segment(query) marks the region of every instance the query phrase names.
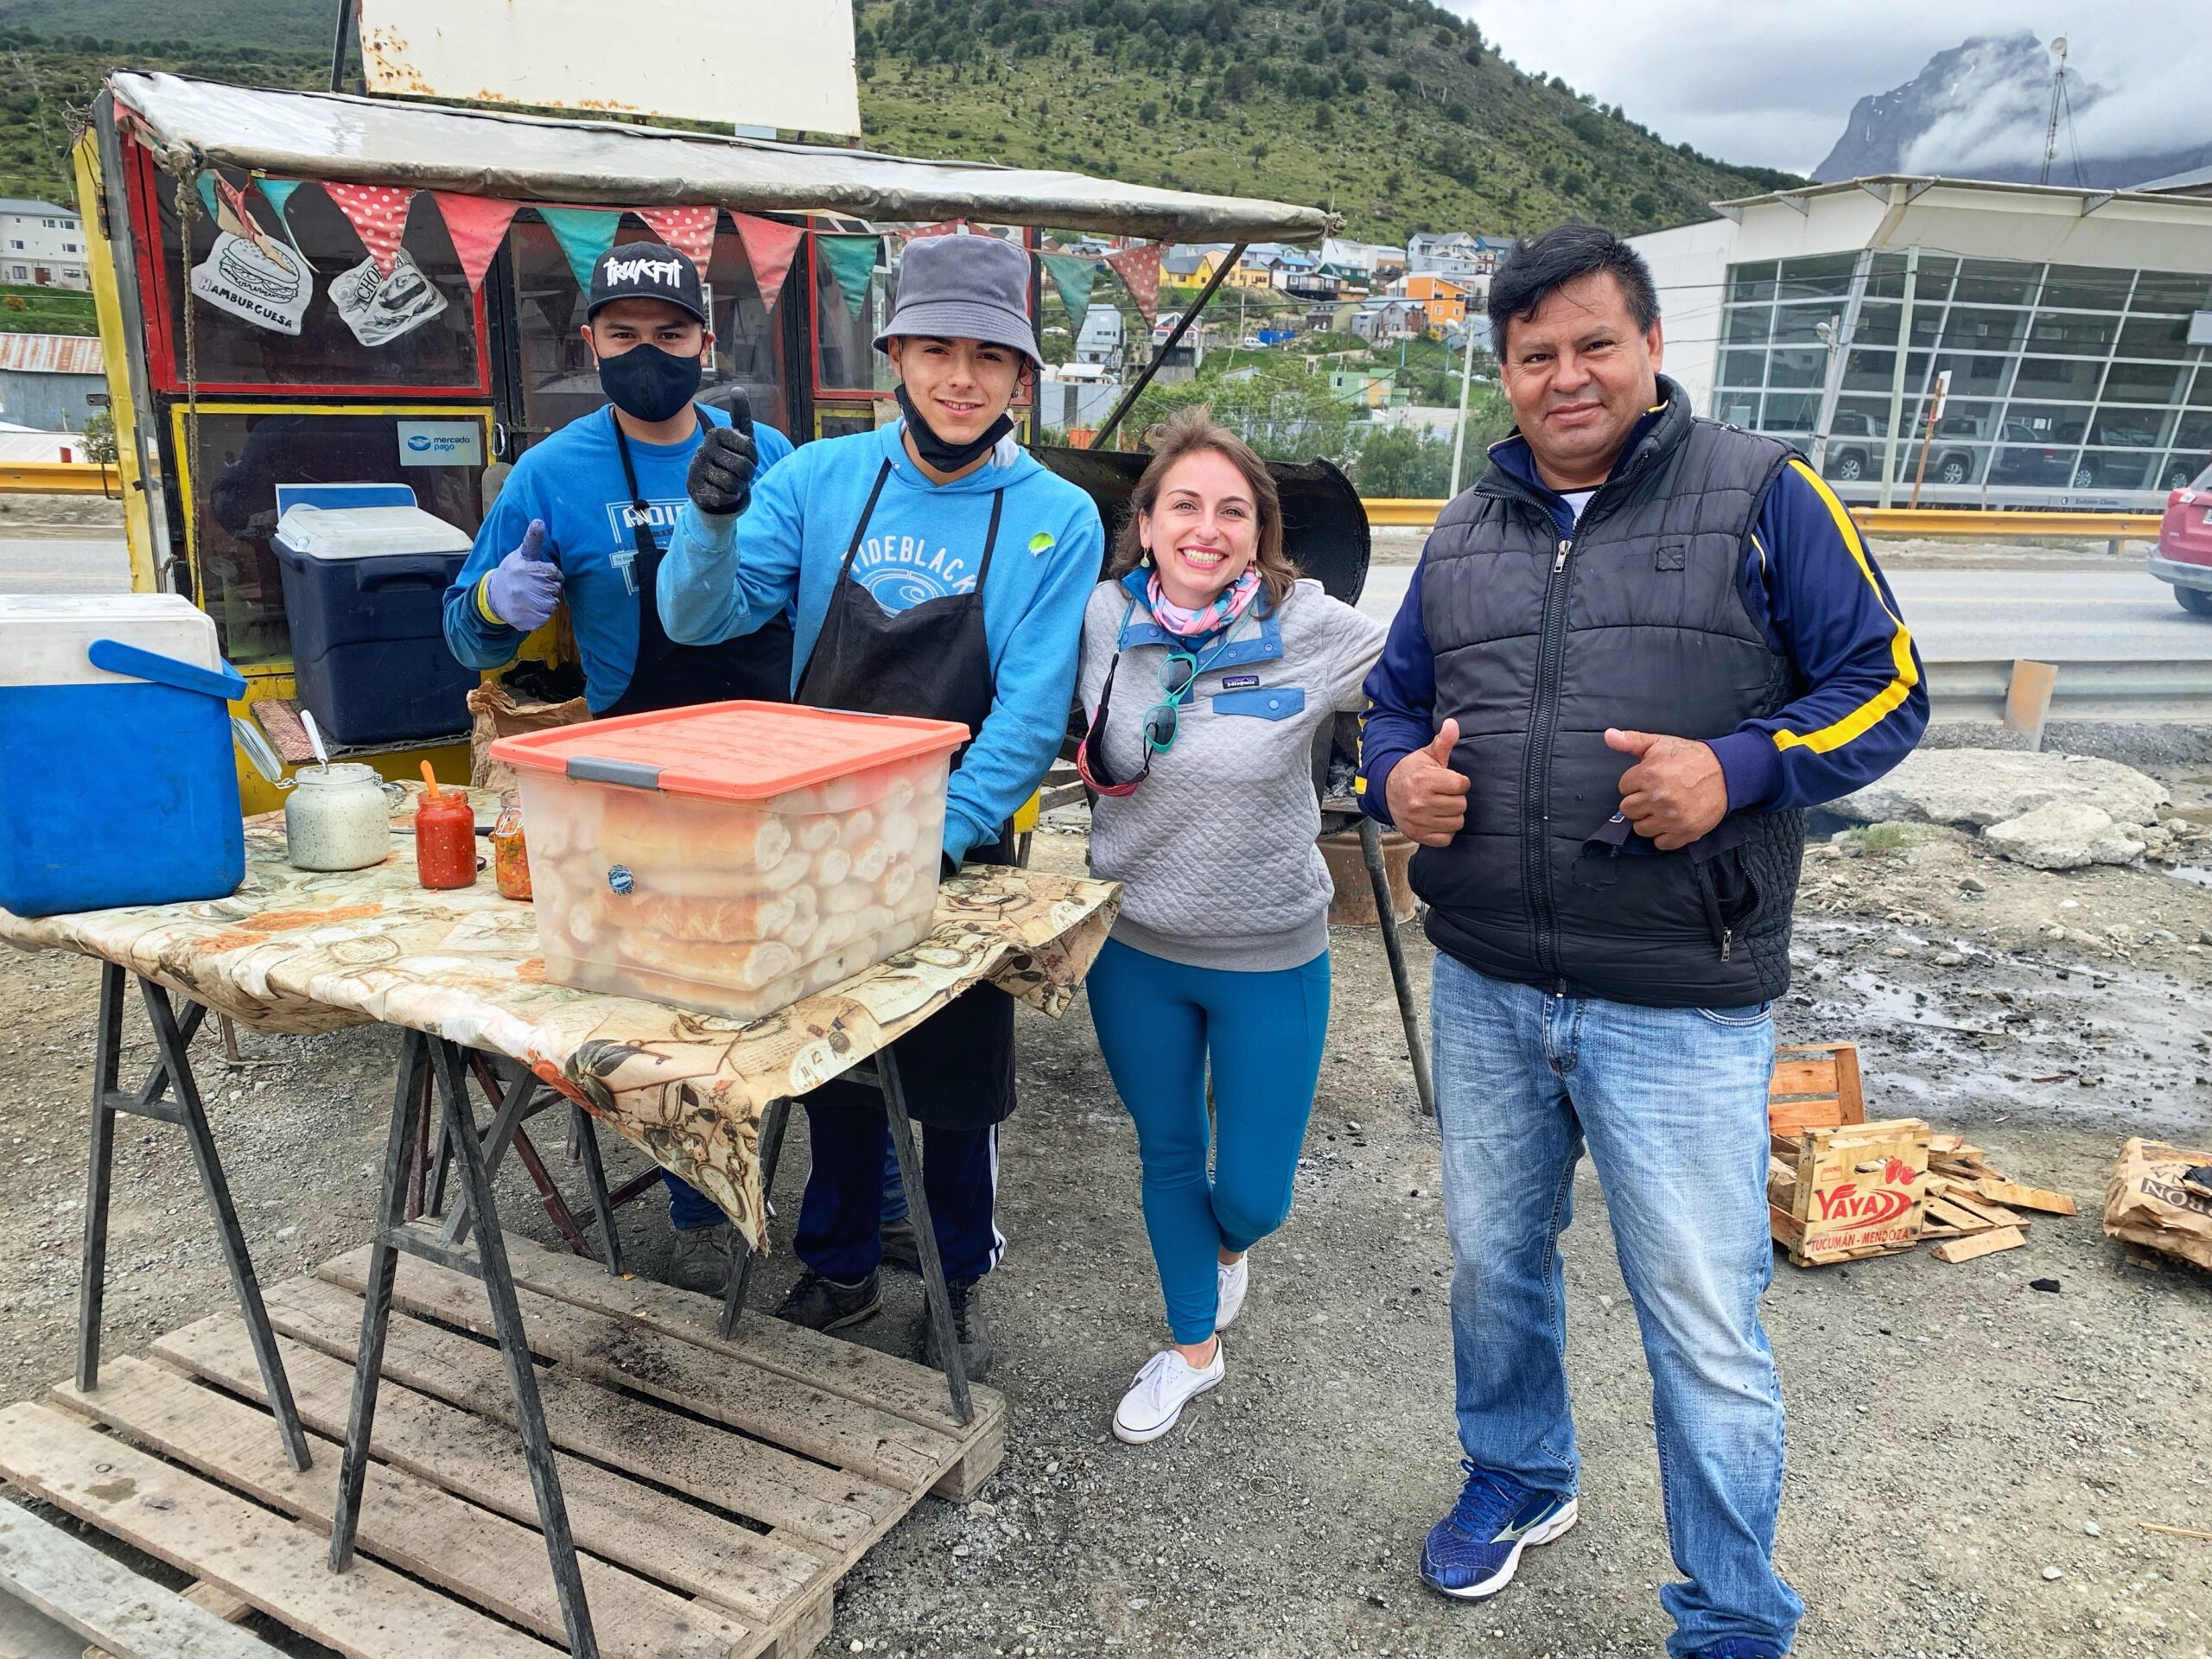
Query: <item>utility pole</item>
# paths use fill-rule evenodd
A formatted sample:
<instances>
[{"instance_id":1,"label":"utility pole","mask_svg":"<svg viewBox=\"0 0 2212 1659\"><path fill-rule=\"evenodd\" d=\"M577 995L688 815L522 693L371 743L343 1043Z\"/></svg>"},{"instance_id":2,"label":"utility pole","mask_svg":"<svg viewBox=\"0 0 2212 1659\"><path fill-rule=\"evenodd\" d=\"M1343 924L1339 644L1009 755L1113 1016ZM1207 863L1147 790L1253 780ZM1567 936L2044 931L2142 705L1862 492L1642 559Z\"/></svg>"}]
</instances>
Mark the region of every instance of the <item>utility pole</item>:
<instances>
[{"instance_id":1,"label":"utility pole","mask_svg":"<svg viewBox=\"0 0 2212 1659\"><path fill-rule=\"evenodd\" d=\"M1886 509L1892 505L1898 465L1900 427L1908 358L1910 346L1920 248L1916 242L1908 249L1904 283L1885 436L1879 505Z\"/></svg>"},{"instance_id":2,"label":"utility pole","mask_svg":"<svg viewBox=\"0 0 2212 1659\"><path fill-rule=\"evenodd\" d=\"M1475 334L1472 315L1463 312L1464 351L1457 421L1455 429L1448 495L1455 499L1459 493L1470 399Z\"/></svg>"},{"instance_id":3,"label":"utility pole","mask_svg":"<svg viewBox=\"0 0 2212 1659\"><path fill-rule=\"evenodd\" d=\"M2068 40L2063 35L2052 40L2050 49L2057 60L2052 87L2047 127L2046 144L2038 180L2039 184L2048 185L2055 156L2069 47Z\"/></svg>"}]
</instances>

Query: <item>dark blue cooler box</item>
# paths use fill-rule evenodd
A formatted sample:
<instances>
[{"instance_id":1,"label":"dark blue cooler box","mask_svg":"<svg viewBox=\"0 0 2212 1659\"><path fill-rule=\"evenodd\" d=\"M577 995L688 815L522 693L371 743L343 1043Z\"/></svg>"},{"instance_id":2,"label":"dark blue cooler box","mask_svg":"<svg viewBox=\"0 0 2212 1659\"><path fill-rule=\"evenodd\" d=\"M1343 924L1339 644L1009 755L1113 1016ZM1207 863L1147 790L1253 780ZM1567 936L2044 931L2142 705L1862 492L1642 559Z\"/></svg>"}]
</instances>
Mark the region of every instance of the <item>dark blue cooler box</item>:
<instances>
[{"instance_id":1,"label":"dark blue cooler box","mask_svg":"<svg viewBox=\"0 0 2212 1659\"><path fill-rule=\"evenodd\" d=\"M442 600L471 550L468 535L416 505L327 509L297 505L283 514L274 539L293 650L297 699L314 716L327 739L349 747L394 743L460 734L470 724L465 698L480 677L455 660L443 639Z\"/></svg>"},{"instance_id":2,"label":"dark blue cooler box","mask_svg":"<svg viewBox=\"0 0 2212 1659\"><path fill-rule=\"evenodd\" d=\"M219 656L213 621L180 594L0 595L0 906L23 917L228 897L243 880L245 861L240 796L227 703L245 695L245 681Z\"/></svg>"}]
</instances>

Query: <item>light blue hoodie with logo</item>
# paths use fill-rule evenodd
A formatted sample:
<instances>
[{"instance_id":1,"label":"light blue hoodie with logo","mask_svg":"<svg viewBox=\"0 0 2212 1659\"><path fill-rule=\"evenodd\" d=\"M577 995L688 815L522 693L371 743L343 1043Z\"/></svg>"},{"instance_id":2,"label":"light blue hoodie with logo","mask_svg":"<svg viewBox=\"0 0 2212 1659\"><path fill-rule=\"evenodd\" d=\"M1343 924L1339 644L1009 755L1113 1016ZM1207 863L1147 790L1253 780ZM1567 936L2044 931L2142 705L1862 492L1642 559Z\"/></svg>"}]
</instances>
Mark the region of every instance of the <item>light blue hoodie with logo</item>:
<instances>
[{"instance_id":1,"label":"light blue hoodie with logo","mask_svg":"<svg viewBox=\"0 0 2212 1659\"><path fill-rule=\"evenodd\" d=\"M751 632L795 601L794 690L809 661L871 490L886 461L891 467L853 560L852 576L889 615L935 598L976 591L995 492L1005 494L995 556L982 597L985 632L996 690L991 712L951 778L943 849L955 861L995 836L1040 781L1066 729L1084 607L1102 567L1104 533L1091 499L1007 440L977 471L942 486L931 483L906 451L898 422L871 432L809 443L756 480L749 506L739 516L706 514L686 504L661 567L658 598L664 630L677 643L704 645Z\"/></svg>"}]
</instances>

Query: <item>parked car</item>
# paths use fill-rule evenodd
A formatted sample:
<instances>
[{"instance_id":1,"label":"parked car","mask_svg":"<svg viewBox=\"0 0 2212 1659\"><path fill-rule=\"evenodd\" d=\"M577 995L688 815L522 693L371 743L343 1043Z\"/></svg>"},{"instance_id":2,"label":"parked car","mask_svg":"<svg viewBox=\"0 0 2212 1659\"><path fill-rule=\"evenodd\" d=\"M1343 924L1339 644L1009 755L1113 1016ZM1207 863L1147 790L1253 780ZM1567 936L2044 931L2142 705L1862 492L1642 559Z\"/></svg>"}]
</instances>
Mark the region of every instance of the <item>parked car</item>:
<instances>
[{"instance_id":1,"label":"parked car","mask_svg":"<svg viewBox=\"0 0 2212 1659\"><path fill-rule=\"evenodd\" d=\"M2078 422L2050 426L2007 421L2003 426L2000 447L1992 460L1988 480L1992 485L2059 485L2081 489L2094 488L2098 480L2095 457L2079 454L2078 451L2087 423Z\"/></svg>"},{"instance_id":2,"label":"parked car","mask_svg":"<svg viewBox=\"0 0 2212 1659\"><path fill-rule=\"evenodd\" d=\"M1845 484L1879 477L1884 446L1870 416L1859 410L1837 410L1824 465L1827 478ZM1927 464L1926 482L1952 486L1971 482L1974 462L1973 452L1959 444L1980 437L1978 420L1965 415L1942 419ZM1916 448L1920 438L1913 434L1900 443L1900 466L1909 480L1919 464Z\"/></svg>"},{"instance_id":3,"label":"parked car","mask_svg":"<svg viewBox=\"0 0 2212 1659\"><path fill-rule=\"evenodd\" d=\"M2158 544L2149 557L2149 573L2172 586L2178 604L2196 615L2212 618L2212 467L2208 467L2190 482L2170 492L2164 512Z\"/></svg>"}]
</instances>

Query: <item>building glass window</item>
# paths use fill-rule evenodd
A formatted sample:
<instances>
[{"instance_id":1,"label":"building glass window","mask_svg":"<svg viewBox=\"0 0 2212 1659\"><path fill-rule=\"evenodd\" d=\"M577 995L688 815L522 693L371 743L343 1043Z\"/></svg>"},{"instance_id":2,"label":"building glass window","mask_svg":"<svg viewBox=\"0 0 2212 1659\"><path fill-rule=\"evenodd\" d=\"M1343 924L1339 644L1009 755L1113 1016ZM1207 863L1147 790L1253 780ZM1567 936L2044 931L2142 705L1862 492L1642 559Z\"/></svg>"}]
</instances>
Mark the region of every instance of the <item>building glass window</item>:
<instances>
[{"instance_id":1,"label":"building glass window","mask_svg":"<svg viewBox=\"0 0 2212 1659\"><path fill-rule=\"evenodd\" d=\"M1848 253L1792 259L1782 262L1776 297L1780 300L1841 299L1848 294L1857 256Z\"/></svg>"},{"instance_id":2,"label":"building glass window","mask_svg":"<svg viewBox=\"0 0 2212 1659\"><path fill-rule=\"evenodd\" d=\"M2132 270L2055 264L2050 267L2041 302L2044 308L2117 312L2124 309L2134 281Z\"/></svg>"},{"instance_id":3,"label":"building glass window","mask_svg":"<svg viewBox=\"0 0 2212 1659\"><path fill-rule=\"evenodd\" d=\"M2212 304L2212 279L2200 274L2182 274L2146 271L2140 273L2128 308L2133 313L2186 315Z\"/></svg>"}]
</instances>

